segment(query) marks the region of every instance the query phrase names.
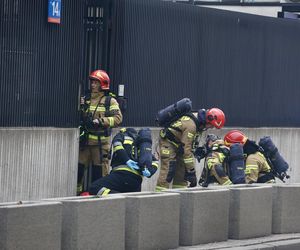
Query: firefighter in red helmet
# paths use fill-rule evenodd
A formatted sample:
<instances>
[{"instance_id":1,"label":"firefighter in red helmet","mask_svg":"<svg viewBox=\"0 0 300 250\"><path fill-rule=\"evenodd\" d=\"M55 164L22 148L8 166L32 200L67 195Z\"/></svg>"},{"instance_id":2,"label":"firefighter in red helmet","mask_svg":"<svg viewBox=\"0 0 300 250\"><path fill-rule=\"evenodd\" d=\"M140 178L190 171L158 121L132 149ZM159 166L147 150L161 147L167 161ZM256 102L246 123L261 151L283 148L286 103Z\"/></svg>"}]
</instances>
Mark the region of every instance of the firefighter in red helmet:
<instances>
[{"instance_id":1,"label":"firefighter in red helmet","mask_svg":"<svg viewBox=\"0 0 300 250\"><path fill-rule=\"evenodd\" d=\"M83 182L84 170L92 162L92 182L98 179L102 176L108 175L109 169L109 159L108 159L110 147L111 133L112 128L119 126L122 121L122 115L117 100L109 95L110 83L110 79L107 73L103 70L95 70L89 74L90 86L90 93L86 96L81 98L80 102L81 106L81 121L80 140L79 163L78 173L77 192L79 193L83 192Z\"/></svg>"},{"instance_id":2,"label":"firefighter in red helmet","mask_svg":"<svg viewBox=\"0 0 300 250\"><path fill-rule=\"evenodd\" d=\"M250 183L249 184L258 182L259 183L272 183L275 181L272 172L271 166L269 165L267 160L261 151L260 147L254 142L256 141L249 140L245 134L239 130L230 130L224 137L225 146L229 146L234 143L239 143L243 145L243 151L246 156L245 169L246 183Z\"/></svg>"},{"instance_id":3,"label":"firefighter in red helmet","mask_svg":"<svg viewBox=\"0 0 300 250\"><path fill-rule=\"evenodd\" d=\"M225 123L225 116L222 110L217 108L212 108L207 110L203 109L199 110L196 114L190 113L184 115L167 126L162 129L160 133L159 144L160 149L159 153L160 157L160 172L157 184L156 190L159 191L170 187L175 188L187 187L188 183L190 187L197 186L197 181L195 169L195 162L193 152L195 148L195 143L201 135L203 131L209 128L215 128L219 129L223 127Z\"/></svg>"}]
</instances>

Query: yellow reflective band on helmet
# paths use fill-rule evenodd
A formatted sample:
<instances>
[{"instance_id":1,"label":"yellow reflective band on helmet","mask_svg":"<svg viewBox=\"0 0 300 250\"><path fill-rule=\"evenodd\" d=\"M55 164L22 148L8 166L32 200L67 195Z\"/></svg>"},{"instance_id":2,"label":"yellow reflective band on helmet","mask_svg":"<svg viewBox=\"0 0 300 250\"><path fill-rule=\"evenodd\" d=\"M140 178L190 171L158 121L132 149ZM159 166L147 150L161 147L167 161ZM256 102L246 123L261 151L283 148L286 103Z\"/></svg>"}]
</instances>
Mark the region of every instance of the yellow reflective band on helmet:
<instances>
[{"instance_id":1,"label":"yellow reflective band on helmet","mask_svg":"<svg viewBox=\"0 0 300 250\"><path fill-rule=\"evenodd\" d=\"M98 136L89 134L89 139L94 140L98 140ZM110 138L111 137L100 136L101 141L102 140L106 140Z\"/></svg>"},{"instance_id":2,"label":"yellow reflective band on helmet","mask_svg":"<svg viewBox=\"0 0 300 250\"><path fill-rule=\"evenodd\" d=\"M119 146L116 146L113 148L114 152L119 151L117 150L122 150L125 148L121 145L117 145Z\"/></svg>"},{"instance_id":3,"label":"yellow reflective band on helmet","mask_svg":"<svg viewBox=\"0 0 300 250\"><path fill-rule=\"evenodd\" d=\"M169 150L163 149L162 152L162 154L169 155L170 153L170 151Z\"/></svg>"},{"instance_id":4,"label":"yellow reflective band on helmet","mask_svg":"<svg viewBox=\"0 0 300 250\"><path fill-rule=\"evenodd\" d=\"M188 136L187 134L188 138L193 138L195 136L193 135L195 134L188 132Z\"/></svg>"},{"instance_id":5,"label":"yellow reflective band on helmet","mask_svg":"<svg viewBox=\"0 0 300 250\"><path fill-rule=\"evenodd\" d=\"M194 158L187 158L183 159L184 163L193 163L194 162Z\"/></svg>"},{"instance_id":6,"label":"yellow reflective band on helmet","mask_svg":"<svg viewBox=\"0 0 300 250\"><path fill-rule=\"evenodd\" d=\"M114 126L114 118L112 117L108 117L109 122L109 126L112 127Z\"/></svg>"},{"instance_id":7,"label":"yellow reflective band on helmet","mask_svg":"<svg viewBox=\"0 0 300 250\"><path fill-rule=\"evenodd\" d=\"M115 110L119 110L119 105L111 105L109 109L110 111Z\"/></svg>"},{"instance_id":8,"label":"yellow reflective band on helmet","mask_svg":"<svg viewBox=\"0 0 300 250\"><path fill-rule=\"evenodd\" d=\"M229 180L228 180L221 185L231 185L233 183Z\"/></svg>"}]
</instances>

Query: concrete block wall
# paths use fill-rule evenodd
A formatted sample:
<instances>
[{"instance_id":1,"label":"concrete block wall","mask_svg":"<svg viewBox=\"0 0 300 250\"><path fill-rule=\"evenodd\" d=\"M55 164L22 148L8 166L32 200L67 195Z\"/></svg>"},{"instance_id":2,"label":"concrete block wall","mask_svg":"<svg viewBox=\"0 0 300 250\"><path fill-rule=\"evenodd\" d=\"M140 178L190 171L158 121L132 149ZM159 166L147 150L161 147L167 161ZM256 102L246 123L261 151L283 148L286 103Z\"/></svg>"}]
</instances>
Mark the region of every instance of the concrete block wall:
<instances>
[{"instance_id":1,"label":"concrete block wall","mask_svg":"<svg viewBox=\"0 0 300 250\"><path fill-rule=\"evenodd\" d=\"M47 201L51 201L59 200L63 204L62 235L62 250L68 250L93 249L103 249L108 250L125 249L125 198L120 196L110 196L103 198L96 198L92 196L87 197L71 197L52 199L47 199Z\"/></svg>"},{"instance_id":2,"label":"concrete block wall","mask_svg":"<svg viewBox=\"0 0 300 250\"><path fill-rule=\"evenodd\" d=\"M259 237L270 235L272 232L272 187L269 186L265 187L242 187L230 188L230 196L229 229L229 239L243 239Z\"/></svg>"},{"instance_id":3,"label":"concrete block wall","mask_svg":"<svg viewBox=\"0 0 300 250\"><path fill-rule=\"evenodd\" d=\"M264 185L236 185L224 187L220 186L205 188L200 187L188 189L167 190L162 193L143 192L135 193L115 194L100 198L94 196L84 197L64 197L35 202L9 203L0 203L0 249L8 250L13 249L56 249L142 249L175 249L185 245L194 246L200 244L204 247L198 249L223 249L221 248L204 248L205 244L219 241L228 242L226 237L242 242L243 239L264 239L271 235L273 222L273 232L280 236L290 228L292 232L300 235L298 201L299 185L286 184L282 185ZM300 237L295 236L280 240L261 240L252 244L246 243L241 249L281 249L298 249L300 242ZM272 203L275 199L278 203Z\"/></svg>"},{"instance_id":4,"label":"concrete block wall","mask_svg":"<svg viewBox=\"0 0 300 250\"><path fill-rule=\"evenodd\" d=\"M300 185L289 185L273 185L273 208L272 231L274 234L293 233L300 232Z\"/></svg>"},{"instance_id":5,"label":"concrete block wall","mask_svg":"<svg viewBox=\"0 0 300 250\"><path fill-rule=\"evenodd\" d=\"M126 198L126 218L125 235L126 249L131 250L141 250L164 249L173 249L179 247L179 229L180 207L180 198L179 194L157 193L140 193L123 194Z\"/></svg>"},{"instance_id":6,"label":"concrete block wall","mask_svg":"<svg viewBox=\"0 0 300 250\"><path fill-rule=\"evenodd\" d=\"M0 202L4 202L24 200L34 200L55 197L71 196L76 194L76 185L78 154L78 140L79 132L77 128L64 129L60 128L0 128L0 192ZM300 169L296 167L300 159L300 155L296 146L300 141L300 128L238 128L247 134L251 139L258 141L261 136L270 135L281 153L290 165L289 174L292 176L288 183L300 183ZM159 171L150 179L145 178L142 185L142 191L154 191L158 176ZM156 150L158 140L159 128L155 127L151 128L153 137L153 151ZM203 134L202 141L203 143L206 133L213 133L222 136L232 128L224 128L220 130L209 130ZM197 176L201 173L203 161L196 165ZM115 129L114 134L119 130Z\"/></svg>"},{"instance_id":7,"label":"concrete block wall","mask_svg":"<svg viewBox=\"0 0 300 250\"><path fill-rule=\"evenodd\" d=\"M182 189L168 190L165 192L180 193L180 229L179 244L183 246L188 246L208 243L211 242L226 241L228 238L228 229L229 207L229 190L210 190L203 188L193 188L189 189Z\"/></svg>"},{"instance_id":8,"label":"concrete block wall","mask_svg":"<svg viewBox=\"0 0 300 250\"><path fill-rule=\"evenodd\" d=\"M42 249L53 250L61 249L62 216L62 204L58 202L26 202L21 204L19 203L0 203L0 250L14 250L18 249L27 250L38 250Z\"/></svg>"}]
</instances>

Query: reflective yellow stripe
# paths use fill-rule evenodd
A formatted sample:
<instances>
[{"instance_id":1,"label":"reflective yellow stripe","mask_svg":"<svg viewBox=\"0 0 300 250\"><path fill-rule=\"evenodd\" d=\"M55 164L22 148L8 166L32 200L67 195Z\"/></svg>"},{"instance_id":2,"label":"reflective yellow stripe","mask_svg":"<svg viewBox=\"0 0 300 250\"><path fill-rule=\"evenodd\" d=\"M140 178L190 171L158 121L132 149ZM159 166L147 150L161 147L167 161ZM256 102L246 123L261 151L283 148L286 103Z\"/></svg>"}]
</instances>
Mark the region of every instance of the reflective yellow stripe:
<instances>
[{"instance_id":1,"label":"reflective yellow stripe","mask_svg":"<svg viewBox=\"0 0 300 250\"><path fill-rule=\"evenodd\" d=\"M188 116L184 116L179 120L184 121L186 121L192 119Z\"/></svg>"},{"instance_id":2,"label":"reflective yellow stripe","mask_svg":"<svg viewBox=\"0 0 300 250\"><path fill-rule=\"evenodd\" d=\"M158 168L158 163L156 162L152 162L152 166L156 166L154 167Z\"/></svg>"},{"instance_id":3,"label":"reflective yellow stripe","mask_svg":"<svg viewBox=\"0 0 300 250\"><path fill-rule=\"evenodd\" d=\"M163 191L161 190L166 190L167 188L159 186L156 186L156 187L155 191L158 192Z\"/></svg>"},{"instance_id":4,"label":"reflective yellow stripe","mask_svg":"<svg viewBox=\"0 0 300 250\"><path fill-rule=\"evenodd\" d=\"M133 140L124 140L124 144L129 144L129 145L133 144Z\"/></svg>"},{"instance_id":5,"label":"reflective yellow stripe","mask_svg":"<svg viewBox=\"0 0 300 250\"><path fill-rule=\"evenodd\" d=\"M109 126L112 127L114 126L114 118L112 117L108 117L109 122Z\"/></svg>"},{"instance_id":6,"label":"reflective yellow stripe","mask_svg":"<svg viewBox=\"0 0 300 250\"><path fill-rule=\"evenodd\" d=\"M118 167L114 169L113 170L113 171L117 171L121 170L130 172L137 175L141 176L141 174L137 171L127 167Z\"/></svg>"},{"instance_id":7,"label":"reflective yellow stripe","mask_svg":"<svg viewBox=\"0 0 300 250\"><path fill-rule=\"evenodd\" d=\"M164 150L166 149L162 150L162 154L166 154L166 155L170 154L170 151L168 150Z\"/></svg>"},{"instance_id":8,"label":"reflective yellow stripe","mask_svg":"<svg viewBox=\"0 0 300 250\"><path fill-rule=\"evenodd\" d=\"M187 158L182 160L184 160L184 163L193 163L194 161L194 159L192 158Z\"/></svg>"},{"instance_id":9,"label":"reflective yellow stripe","mask_svg":"<svg viewBox=\"0 0 300 250\"><path fill-rule=\"evenodd\" d=\"M98 107L96 106L91 106L90 105L90 109L89 107L90 111L95 111L96 109L96 108L97 107L97 109L97 111L104 112L106 111L105 107L98 106Z\"/></svg>"},{"instance_id":10,"label":"reflective yellow stripe","mask_svg":"<svg viewBox=\"0 0 300 250\"><path fill-rule=\"evenodd\" d=\"M174 146L178 148L180 146L178 144L170 140L166 140L169 142L174 145Z\"/></svg>"},{"instance_id":11,"label":"reflective yellow stripe","mask_svg":"<svg viewBox=\"0 0 300 250\"><path fill-rule=\"evenodd\" d=\"M231 185L233 183L229 180L224 183L222 184L225 185Z\"/></svg>"},{"instance_id":12,"label":"reflective yellow stripe","mask_svg":"<svg viewBox=\"0 0 300 250\"><path fill-rule=\"evenodd\" d=\"M113 110L119 110L119 105L111 105L109 109L110 111Z\"/></svg>"},{"instance_id":13,"label":"reflective yellow stripe","mask_svg":"<svg viewBox=\"0 0 300 250\"><path fill-rule=\"evenodd\" d=\"M193 138L195 136L193 135L195 134L188 132L188 136L187 134L188 138Z\"/></svg>"},{"instance_id":14,"label":"reflective yellow stripe","mask_svg":"<svg viewBox=\"0 0 300 250\"><path fill-rule=\"evenodd\" d=\"M106 188L101 195L102 196L107 196L110 192L111 190L107 188Z\"/></svg>"},{"instance_id":15,"label":"reflective yellow stripe","mask_svg":"<svg viewBox=\"0 0 300 250\"><path fill-rule=\"evenodd\" d=\"M113 148L114 152L119 151L117 150L122 150L125 148L123 146L119 145L117 146L116 146Z\"/></svg>"},{"instance_id":16,"label":"reflective yellow stripe","mask_svg":"<svg viewBox=\"0 0 300 250\"><path fill-rule=\"evenodd\" d=\"M171 125L174 127L178 127L182 125L183 124L179 121L175 122ZM170 129L172 129L171 127Z\"/></svg>"},{"instance_id":17,"label":"reflective yellow stripe","mask_svg":"<svg viewBox=\"0 0 300 250\"><path fill-rule=\"evenodd\" d=\"M89 139L94 140L98 140L98 136L89 134ZM100 139L103 140L109 139L111 137L100 136Z\"/></svg>"}]
</instances>

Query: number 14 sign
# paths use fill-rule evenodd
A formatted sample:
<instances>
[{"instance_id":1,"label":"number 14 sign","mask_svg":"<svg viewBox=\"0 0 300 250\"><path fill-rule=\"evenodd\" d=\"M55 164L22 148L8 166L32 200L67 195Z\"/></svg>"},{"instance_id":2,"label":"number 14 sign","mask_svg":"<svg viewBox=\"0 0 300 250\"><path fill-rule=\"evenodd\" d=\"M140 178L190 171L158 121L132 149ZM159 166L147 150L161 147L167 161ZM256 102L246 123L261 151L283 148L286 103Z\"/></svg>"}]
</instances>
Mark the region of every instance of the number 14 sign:
<instances>
[{"instance_id":1,"label":"number 14 sign","mask_svg":"<svg viewBox=\"0 0 300 250\"><path fill-rule=\"evenodd\" d=\"M52 23L56 23L59 24L60 22L61 4L61 0L48 0L48 22Z\"/></svg>"}]
</instances>

